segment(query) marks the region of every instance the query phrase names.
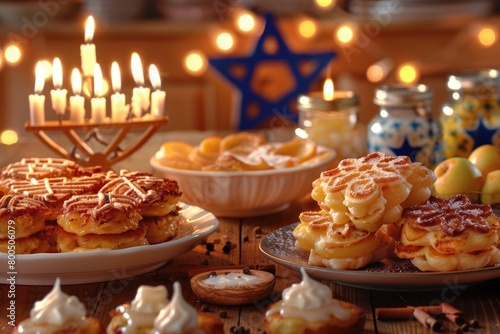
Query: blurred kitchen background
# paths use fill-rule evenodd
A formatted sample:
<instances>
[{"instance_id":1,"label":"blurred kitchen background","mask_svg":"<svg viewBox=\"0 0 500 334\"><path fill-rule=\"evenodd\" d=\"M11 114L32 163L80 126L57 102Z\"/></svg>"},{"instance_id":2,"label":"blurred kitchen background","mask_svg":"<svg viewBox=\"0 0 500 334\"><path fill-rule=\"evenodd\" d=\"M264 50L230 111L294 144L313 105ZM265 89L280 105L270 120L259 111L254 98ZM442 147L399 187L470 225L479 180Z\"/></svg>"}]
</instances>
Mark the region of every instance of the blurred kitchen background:
<instances>
[{"instance_id":1,"label":"blurred kitchen background","mask_svg":"<svg viewBox=\"0 0 500 334\"><path fill-rule=\"evenodd\" d=\"M155 63L160 71L162 89L166 91L165 107L170 116L169 124L161 131L178 130L232 129L238 91L209 66L208 59L251 55L264 25L263 13L271 13L285 42L296 53L334 51L337 55L309 89L320 90L326 77L332 78L335 89L354 91L360 98L358 121L365 124L379 111L373 101L375 87L395 83L424 83L434 91L432 106L434 114L439 114L441 105L450 98L446 83L450 73L467 69L500 68L500 21L498 1L488 0L255 0L68 0L7 1L2 0L0 6L0 132L11 130L25 137L24 124L29 118L28 96L33 93L35 80L35 63L46 59L48 68L54 57L60 57L64 71L64 84L71 96L71 68L80 67L80 46L84 41L85 21L89 14L94 16L96 24L93 42L111 94L110 73L111 63L116 60L122 68L122 92L129 93L135 85L130 69L130 54L139 52L144 65ZM271 66L260 72L251 85L268 98L280 93L292 78L279 66ZM47 95L53 84L48 76L44 91ZM297 112L292 102L286 112Z\"/></svg>"}]
</instances>

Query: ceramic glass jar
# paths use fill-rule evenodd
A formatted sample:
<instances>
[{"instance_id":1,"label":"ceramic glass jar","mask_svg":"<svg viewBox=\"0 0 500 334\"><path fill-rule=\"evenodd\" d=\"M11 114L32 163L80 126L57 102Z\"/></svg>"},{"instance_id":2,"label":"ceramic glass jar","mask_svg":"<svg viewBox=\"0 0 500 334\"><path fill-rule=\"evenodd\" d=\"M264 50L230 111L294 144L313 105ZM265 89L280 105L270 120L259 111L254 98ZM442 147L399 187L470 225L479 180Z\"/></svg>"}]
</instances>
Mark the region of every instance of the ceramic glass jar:
<instances>
[{"instance_id":1,"label":"ceramic glass jar","mask_svg":"<svg viewBox=\"0 0 500 334\"><path fill-rule=\"evenodd\" d=\"M458 73L449 76L447 85L451 95L451 100L443 105L440 119L443 131L443 150L446 158L458 156L467 157L474 148L486 144L500 145L500 108L498 99L499 79L499 72L495 70L481 70L483 71Z\"/></svg>"},{"instance_id":2,"label":"ceramic glass jar","mask_svg":"<svg viewBox=\"0 0 500 334\"><path fill-rule=\"evenodd\" d=\"M424 163L427 167L432 168L442 160L440 141L441 134L439 121L433 117L430 105L432 98L432 93L428 86L422 85L405 86L401 85L381 86L375 90L374 103L380 107L379 113L370 122L368 126L368 152L380 151L392 155L407 155L414 161Z\"/></svg>"}]
</instances>

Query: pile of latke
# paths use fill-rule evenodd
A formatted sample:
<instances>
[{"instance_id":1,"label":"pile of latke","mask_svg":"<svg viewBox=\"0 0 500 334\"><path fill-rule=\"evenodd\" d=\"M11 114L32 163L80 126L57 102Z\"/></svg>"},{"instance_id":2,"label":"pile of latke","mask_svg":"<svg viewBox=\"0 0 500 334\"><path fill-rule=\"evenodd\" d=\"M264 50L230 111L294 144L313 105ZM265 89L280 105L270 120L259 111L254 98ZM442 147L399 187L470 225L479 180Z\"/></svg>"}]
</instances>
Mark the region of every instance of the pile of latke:
<instances>
[{"instance_id":1,"label":"pile of latke","mask_svg":"<svg viewBox=\"0 0 500 334\"><path fill-rule=\"evenodd\" d=\"M22 160L4 167L0 176L0 252L8 253L9 238L15 239L16 253L22 254L85 251L100 249L118 249L164 242L172 239L177 235L179 219L179 200L182 194L176 181L157 177L151 174L124 170L119 172L103 172L99 166L91 167L83 167L70 160L55 158L32 158Z\"/></svg>"},{"instance_id":2,"label":"pile of latke","mask_svg":"<svg viewBox=\"0 0 500 334\"><path fill-rule=\"evenodd\" d=\"M434 172L420 163L412 162L408 156L390 156L376 151L358 159L343 159L336 168L323 172L313 183L312 198L317 201L321 210L316 212L301 212L300 223L293 231L297 248L309 253L309 264L336 269L359 269L369 264L393 258L408 259L421 271L445 271L475 269L500 263L500 252L497 247L500 241L500 220L488 205L472 204L466 196L459 195L447 200L431 197L431 187L436 179Z\"/></svg>"}]
</instances>

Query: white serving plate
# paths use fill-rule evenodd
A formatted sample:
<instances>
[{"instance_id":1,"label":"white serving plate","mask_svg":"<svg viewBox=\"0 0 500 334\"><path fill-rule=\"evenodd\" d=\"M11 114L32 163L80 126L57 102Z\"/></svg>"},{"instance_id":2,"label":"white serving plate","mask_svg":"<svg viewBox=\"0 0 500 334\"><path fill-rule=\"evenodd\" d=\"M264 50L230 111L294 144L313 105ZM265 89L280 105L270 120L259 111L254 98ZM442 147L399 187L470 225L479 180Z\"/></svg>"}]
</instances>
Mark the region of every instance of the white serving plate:
<instances>
[{"instance_id":1,"label":"white serving plate","mask_svg":"<svg viewBox=\"0 0 500 334\"><path fill-rule=\"evenodd\" d=\"M56 277L61 278L61 284L77 284L99 282L125 278L149 272L162 266L173 258L189 251L218 228L219 222L213 214L198 207L181 203L180 214L188 228L183 228L175 239L160 244L134 247L117 250L100 250L72 253L60 253L20 254L15 256L15 271L9 270L7 260L8 254L0 254L0 279L4 284L9 276L15 276L15 283L23 285L53 285Z\"/></svg>"}]
</instances>

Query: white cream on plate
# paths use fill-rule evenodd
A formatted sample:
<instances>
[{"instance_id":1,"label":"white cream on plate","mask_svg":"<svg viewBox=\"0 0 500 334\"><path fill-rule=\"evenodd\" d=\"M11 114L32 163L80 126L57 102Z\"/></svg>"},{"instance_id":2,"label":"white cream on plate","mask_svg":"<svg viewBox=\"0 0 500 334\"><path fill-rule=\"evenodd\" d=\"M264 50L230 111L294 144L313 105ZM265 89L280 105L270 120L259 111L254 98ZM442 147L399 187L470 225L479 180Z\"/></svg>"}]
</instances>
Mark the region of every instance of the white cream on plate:
<instances>
[{"instance_id":1,"label":"white cream on plate","mask_svg":"<svg viewBox=\"0 0 500 334\"><path fill-rule=\"evenodd\" d=\"M300 269L302 276L302 281L284 290L282 294L283 300L281 304L273 306L267 311L266 315L269 316L272 314L279 313L286 318L300 318L309 321L328 321L333 316L341 320L347 320L351 317L351 313L340 304L340 302L332 297L332 293L329 287L321 283L310 278L303 267Z\"/></svg>"},{"instance_id":2,"label":"white cream on plate","mask_svg":"<svg viewBox=\"0 0 500 334\"><path fill-rule=\"evenodd\" d=\"M37 334L52 334L56 332L68 330L74 330L80 328L85 328L89 325L86 319L86 310L84 305L80 302L76 296L70 296L61 291L59 278L57 278L51 291L40 301L36 301L30 312L30 318L25 320L20 323L17 329L18 333Z\"/></svg>"},{"instance_id":3,"label":"white cream on plate","mask_svg":"<svg viewBox=\"0 0 500 334\"><path fill-rule=\"evenodd\" d=\"M255 283L261 280L256 276L242 273L230 272L226 274L211 275L201 282L211 285L241 285Z\"/></svg>"},{"instance_id":4,"label":"white cream on plate","mask_svg":"<svg viewBox=\"0 0 500 334\"><path fill-rule=\"evenodd\" d=\"M182 290L179 282L174 282L174 290L172 298L168 305L161 310L154 321L154 329L152 334L204 334L204 331L198 327L198 314L195 308L186 302L182 295Z\"/></svg>"}]
</instances>

